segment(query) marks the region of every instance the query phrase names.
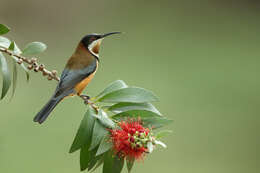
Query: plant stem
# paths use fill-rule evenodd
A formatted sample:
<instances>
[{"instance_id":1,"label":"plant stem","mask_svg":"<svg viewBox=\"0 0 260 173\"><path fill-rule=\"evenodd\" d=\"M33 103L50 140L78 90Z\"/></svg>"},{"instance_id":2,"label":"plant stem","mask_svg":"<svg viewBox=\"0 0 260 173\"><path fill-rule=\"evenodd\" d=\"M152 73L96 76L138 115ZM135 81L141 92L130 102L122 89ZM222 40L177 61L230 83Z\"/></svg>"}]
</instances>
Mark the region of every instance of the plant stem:
<instances>
[{"instance_id":1,"label":"plant stem","mask_svg":"<svg viewBox=\"0 0 260 173\"><path fill-rule=\"evenodd\" d=\"M34 72L42 71L43 76L47 76L48 80L52 80L53 79L57 81L61 80L59 79L61 78L57 77L57 71L55 70L50 71L46 69L44 65L42 64L37 63L37 58L32 58L30 59L26 57L16 54L12 51L5 48L0 47L0 52L7 54L12 57L16 57L18 59L17 62L19 64L25 63L28 64L27 68L28 70L32 70L33 68Z\"/></svg>"}]
</instances>

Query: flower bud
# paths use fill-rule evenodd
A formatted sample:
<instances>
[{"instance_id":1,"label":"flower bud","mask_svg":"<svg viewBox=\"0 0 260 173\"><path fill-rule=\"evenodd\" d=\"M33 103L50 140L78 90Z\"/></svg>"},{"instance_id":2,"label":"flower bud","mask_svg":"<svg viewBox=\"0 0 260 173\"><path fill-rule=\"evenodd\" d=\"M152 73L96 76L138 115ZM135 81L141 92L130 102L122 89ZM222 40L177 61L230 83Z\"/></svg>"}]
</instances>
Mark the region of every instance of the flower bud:
<instances>
[{"instance_id":1,"label":"flower bud","mask_svg":"<svg viewBox=\"0 0 260 173\"><path fill-rule=\"evenodd\" d=\"M54 79L53 78L53 77L49 75L47 79L50 80Z\"/></svg>"},{"instance_id":2,"label":"flower bud","mask_svg":"<svg viewBox=\"0 0 260 173\"><path fill-rule=\"evenodd\" d=\"M131 143L135 142L135 139L132 135L130 138L130 142L133 142Z\"/></svg>"},{"instance_id":3,"label":"flower bud","mask_svg":"<svg viewBox=\"0 0 260 173\"><path fill-rule=\"evenodd\" d=\"M52 70L51 74L52 73L54 76L58 73L57 72L56 70Z\"/></svg>"},{"instance_id":4,"label":"flower bud","mask_svg":"<svg viewBox=\"0 0 260 173\"><path fill-rule=\"evenodd\" d=\"M18 64L22 64L23 62L23 60L22 59L18 59L17 62Z\"/></svg>"},{"instance_id":5,"label":"flower bud","mask_svg":"<svg viewBox=\"0 0 260 173\"><path fill-rule=\"evenodd\" d=\"M44 69L42 72L43 76L49 75L48 74Z\"/></svg>"},{"instance_id":6,"label":"flower bud","mask_svg":"<svg viewBox=\"0 0 260 173\"><path fill-rule=\"evenodd\" d=\"M32 65L28 65L27 68L28 70L32 70L33 68L33 66Z\"/></svg>"},{"instance_id":7,"label":"flower bud","mask_svg":"<svg viewBox=\"0 0 260 173\"><path fill-rule=\"evenodd\" d=\"M35 69L34 67L34 72L38 72L39 70L39 68L37 66Z\"/></svg>"},{"instance_id":8,"label":"flower bud","mask_svg":"<svg viewBox=\"0 0 260 173\"><path fill-rule=\"evenodd\" d=\"M37 58L33 57L35 58L31 58L30 62L31 60L31 63L35 63L37 60Z\"/></svg>"},{"instance_id":9,"label":"flower bud","mask_svg":"<svg viewBox=\"0 0 260 173\"><path fill-rule=\"evenodd\" d=\"M41 72L44 68L44 65L42 64L40 64L39 69Z\"/></svg>"}]
</instances>

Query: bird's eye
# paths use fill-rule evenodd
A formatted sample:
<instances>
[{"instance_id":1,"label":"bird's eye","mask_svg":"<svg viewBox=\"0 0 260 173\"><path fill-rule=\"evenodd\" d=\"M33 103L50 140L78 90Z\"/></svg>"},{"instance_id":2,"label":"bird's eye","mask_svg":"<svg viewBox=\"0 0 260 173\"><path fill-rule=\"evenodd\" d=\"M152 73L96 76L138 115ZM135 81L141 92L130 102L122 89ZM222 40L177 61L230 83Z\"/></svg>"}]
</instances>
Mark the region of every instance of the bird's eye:
<instances>
[{"instance_id":1,"label":"bird's eye","mask_svg":"<svg viewBox=\"0 0 260 173\"><path fill-rule=\"evenodd\" d=\"M90 43L91 42L95 41L95 37L91 37L90 39Z\"/></svg>"}]
</instances>

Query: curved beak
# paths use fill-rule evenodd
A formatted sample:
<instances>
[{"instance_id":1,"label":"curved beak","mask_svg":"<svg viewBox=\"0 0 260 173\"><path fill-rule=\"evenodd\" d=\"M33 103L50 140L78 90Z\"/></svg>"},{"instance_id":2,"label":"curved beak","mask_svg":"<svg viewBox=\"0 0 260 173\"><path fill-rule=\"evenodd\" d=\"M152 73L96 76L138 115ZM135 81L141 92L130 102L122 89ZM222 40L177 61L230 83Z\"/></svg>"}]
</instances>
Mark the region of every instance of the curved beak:
<instances>
[{"instance_id":1,"label":"curved beak","mask_svg":"<svg viewBox=\"0 0 260 173\"><path fill-rule=\"evenodd\" d=\"M102 38L106 37L110 35L116 34L120 34L122 32L111 32L109 33L104 34L100 37Z\"/></svg>"}]
</instances>

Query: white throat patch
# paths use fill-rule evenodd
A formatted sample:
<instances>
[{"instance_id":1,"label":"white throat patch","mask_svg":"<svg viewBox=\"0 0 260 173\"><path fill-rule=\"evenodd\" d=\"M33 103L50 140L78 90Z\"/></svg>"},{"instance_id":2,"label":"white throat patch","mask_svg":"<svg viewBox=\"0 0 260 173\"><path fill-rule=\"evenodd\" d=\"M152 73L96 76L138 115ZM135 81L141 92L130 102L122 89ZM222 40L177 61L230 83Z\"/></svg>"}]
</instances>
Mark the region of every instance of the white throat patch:
<instances>
[{"instance_id":1,"label":"white throat patch","mask_svg":"<svg viewBox=\"0 0 260 173\"><path fill-rule=\"evenodd\" d=\"M94 56L99 57L98 53L100 45L103 39L99 39L94 41L88 46L89 51L94 55Z\"/></svg>"}]
</instances>

